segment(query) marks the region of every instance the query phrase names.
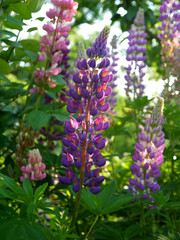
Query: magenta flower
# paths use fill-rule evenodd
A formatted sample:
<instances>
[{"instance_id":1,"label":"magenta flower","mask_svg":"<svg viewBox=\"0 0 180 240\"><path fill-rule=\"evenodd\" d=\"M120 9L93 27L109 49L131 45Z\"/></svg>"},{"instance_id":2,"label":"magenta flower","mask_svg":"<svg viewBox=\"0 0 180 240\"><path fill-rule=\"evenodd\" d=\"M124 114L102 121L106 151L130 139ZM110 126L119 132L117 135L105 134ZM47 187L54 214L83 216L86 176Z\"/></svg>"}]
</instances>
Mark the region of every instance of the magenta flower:
<instances>
[{"instance_id":1,"label":"magenta flower","mask_svg":"<svg viewBox=\"0 0 180 240\"><path fill-rule=\"evenodd\" d=\"M155 193L156 191L161 189L155 179L160 176L160 172L159 167L163 162L163 151L165 147L164 142L165 144L164 134L162 131L163 114L164 98L158 97L157 103L151 115L150 119L146 120L146 125L142 131L142 132L138 134L138 141L135 146L135 152L132 158L134 163L131 167L131 169L134 179L130 178L129 181L130 183L129 188L132 195L136 195L143 192L143 199L148 199L152 202L155 200L151 197L151 193Z\"/></svg>"},{"instance_id":2,"label":"magenta flower","mask_svg":"<svg viewBox=\"0 0 180 240\"><path fill-rule=\"evenodd\" d=\"M22 183L24 180L24 178L26 178L32 181L36 180L35 181L44 179L46 177L46 173L44 172L42 172L46 169L46 165L43 163L42 162L42 157L38 149L34 149L29 152L28 164L25 166L23 166L21 167L22 175L20 179Z\"/></svg>"},{"instance_id":3,"label":"magenta flower","mask_svg":"<svg viewBox=\"0 0 180 240\"><path fill-rule=\"evenodd\" d=\"M84 58L78 61L77 64L78 72L73 75L74 86L70 87L69 94L70 97L67 109L71 115L78 112L78 116L74 118L70 115L70 121L66 120L64 132L68 135L63 140L63 144L62 165L66 168L70 168L71 174L69 175L59 177L60 182L68 185L74 182L73 191L78 192L82 185L89 188L92 193L97 194L100 190L100 185L104 178L99 176L100 168L105 165L106 161L100 152L100 150L104 148L107 140L102 136L102 132L109 127L109 123L104 121L104 117L100 115L109 109L109 103L106 102L106 98L111 94L111 89L108 85L113 79L113 75L108 73L111 71L107 68L110 64L109 59L104 57L107 55L106 48L107 39L109 32L109 28L105 27L93 45L86 52L89 59ZM73 170L75 165L76 169L80 169L80 176Z\"/></svg>"},{"instance_id":4,"label":"magenta flower","mask_svg":"<svg viewBox=\"0 0 180 240\"><path fill-rule=\"evenodd\" d=\"M131 93L133 97L140 97L143 95L144 91L143 78L145 74L142 69L147 65L143 62L147 59L145 55L146 49L144 46L147 42L146 38L147 34L145 33L144 18L144 10L140 8L137 14L133 24L131 25L131 29L129 32L129 36L128 38L129 42L129 46L127 50L127 56L126 58L128 62L129 60L129 64L126 68L125 66L126 74L125 78L126 82L126 88L125 88L127 97L128 96L129 98Z\"/></svg>"},{"instance_id":5,"label":"magenta flower","mask_svg":"<svg viewBox=\"0 0 180 240\"><path fill-rule=\"evenodd\" d=\"M36 84L30 91L32 93L38 92L39 93L43 93L46 86L52 88L56 87L55 80L53 80L53 76L57 75L61 72L61 68L59 66L60 62L64 61L63 56L67 54L68 49L67 48L68 43L66 39L71 28L67 23L72 21L72 17L76 14L76 11L78 4L77 2L73 2L73 0L52 0L53 6L54 4L54 9L50 9L46 14L50 21L46 24L44 24L43 29L48 33L43 36L40 43L39 62L45 62L46 60L45 67L37 68L34 74L34 80Z\"/></svg>"}]
</instances>

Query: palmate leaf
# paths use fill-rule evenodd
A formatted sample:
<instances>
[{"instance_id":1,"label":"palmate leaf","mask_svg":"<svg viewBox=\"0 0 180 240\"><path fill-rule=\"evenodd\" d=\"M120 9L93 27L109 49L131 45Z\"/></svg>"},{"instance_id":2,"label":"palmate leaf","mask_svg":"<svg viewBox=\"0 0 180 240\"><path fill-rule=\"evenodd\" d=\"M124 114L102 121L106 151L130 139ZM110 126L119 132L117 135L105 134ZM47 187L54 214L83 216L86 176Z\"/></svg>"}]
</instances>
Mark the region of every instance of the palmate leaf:
<instances>
[{"instance_id":1,"label":"palmate leaf","mask_svg":"<svg viewBox=\"0 0 180 240\"><path fill-rule=\"evenodd\" d=\"M45 233L43 228L39 224L35 224L31 225L26 219L23 219L18 217L14 217L7 220L0 221L0 233L1 239L6 240L37 240L41 239L42 240L46 240L48 239Z\"/></svg>"}]
</instances>

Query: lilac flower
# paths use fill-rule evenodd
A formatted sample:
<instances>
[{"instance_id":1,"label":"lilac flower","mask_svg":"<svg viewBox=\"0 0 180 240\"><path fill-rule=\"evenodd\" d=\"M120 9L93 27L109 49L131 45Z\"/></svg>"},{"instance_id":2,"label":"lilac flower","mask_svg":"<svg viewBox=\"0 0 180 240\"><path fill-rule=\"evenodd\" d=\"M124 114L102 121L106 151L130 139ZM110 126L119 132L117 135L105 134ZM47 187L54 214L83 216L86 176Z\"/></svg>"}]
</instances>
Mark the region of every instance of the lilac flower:
<instances>
[{"instance_id":1,"label":"lilac flower","mask_svg":"<svg viewBox=\"0 0 180 240\"><path fill-rule=\"evenodd\" d=\"M44 62L45 66L41 68L37 68L34 74L34 80L37 85L33 85L33 89L29 90L32 94L36 92L43 93L46 86L52 88L56 87L55 80L53 80L53 76L57 75L61 72L61 68L58 67L58 63L63 60L64 55L67 50L67 43L66 39L68 35L68 31L70 31L71 27L67 25L67 21L68 22L72 21L72 17L76 14L76 10L78 5L78 3L71 0L63 1L65 0L51 0L54 6L54 9L50 9L46 14L50 21L46 24L44 24L43 29L48 33L43 36L40 45L39 59L37 60L40 62Z\"/></svg>"},{"instance_id":2,"label":"lilac flower","mask_svg":"<svg viewBox=\"0 0 180 240\"><path fill-rule=\"evenodd\" d=\"M140 97L143 95L144 91L143 78L145 74L142 69L147 65L143 62L147 59L145 55L146 49L144 46L147 42L146 38L147 34L145 33L144 18L144 10L140 8L139 9L139 10L133 24L132 23L128 38L129 42L129 46L127 50L127 56L126 58L128 62L129 60L129 64L126 68L125 66L126 74L125 78L126 82L126 88L125 88L127 97L130 97L130 92L134 97L134 98L139 96Z\"/></svg>"},{"instance_id":3,"label":"lilac flower","mask_svg":"<svg viewBox=\"0 0 180 240\"><path fill-rule=\"evenodd\" d=\"M100 115L109 109L109 103L106 103L106 98L111 94L111 89L107 84L113 80L113 75L108 73L111 71L107 68L110 64L108 58L105 58L106 54L106 43L109 32L109 28L105 27L90 49L89 48L86 52L89 59L84 58L78 61L77 64L78 71L73 76L74 86L70 87L69 94L70 97L67 109L71 115L78 112L78 116L74 118L70 115L70 121L66 120L64 131L67 135L67 137L63 138L63 144L62 165L71 172L65 176L60 176L60 182L68 185L74 182L73 191L78 192L82 185L89 188L92 193L97 194L100 190L100 185L104 178L99 176L100 168L105 165L106 161L100 152L100 150L104 148L107 140L102 136L102 132L109 127L109 123L104 121L104 117ZM74 166L78 169L80 169L80 177L77 177L74 170Z\"/></svg>"},{"instance_id":4,"label":"lilac flower","mask_svg":"<svg viewBox=\"0 0 180 240\"><path fill-rule=\"evenodd\" d=\"M162 65L165 73L164 80L165 80L164 89L162 93L162 95L165 99L166 102L169 102L170 98L176 96L176 97L180 96L179 86L180 66L180 11L180 4L178 0L169 1L167 0L163 0L161 5L160 8L160 15L159 19L162 23L160 27L159 26L160 33L158 36L161 42L161 57L163 65ZM170 87L169 80L170 82L170 75L172 80L174 80L174 85L173 83Z\"/></svg>"},{"instance_id":5,"label":"lilac flower","mask_svg":"<svg viewBox=\"0 0 180 240\"><path fill-rule=\"evenodd\" d=\"M142 131L142 132L138 134L138 141L135 146L135 152L132 158L134 162L131 167L132 174L134 175L134 179L130 178L129 181L130 183L129 188L132 195L136 195L142 192L143 194L143 199L148 199L152 202L154 201L150 194L155 192L160 189L156 179L160 176L160 172L159 167L163 162L163 151L165 147L164 142L165 144L164 134L162 131L163 114L164 98L158 97L157 103L150 117L150 119L146 120L146 125Z\"/></svg>"}]
</instances>

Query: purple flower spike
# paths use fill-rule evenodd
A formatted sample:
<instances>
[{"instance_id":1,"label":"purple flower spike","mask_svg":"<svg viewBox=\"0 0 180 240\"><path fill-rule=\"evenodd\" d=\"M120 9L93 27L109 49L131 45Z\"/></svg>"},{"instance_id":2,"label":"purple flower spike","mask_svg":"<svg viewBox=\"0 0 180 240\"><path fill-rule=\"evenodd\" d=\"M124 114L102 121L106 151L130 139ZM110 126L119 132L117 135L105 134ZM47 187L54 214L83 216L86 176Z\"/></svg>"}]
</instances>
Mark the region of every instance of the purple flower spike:
<instances>
[{"instance_id":1,"label":"purple flower spike","mask_svg":"<svg viewBox=\"0 0 180 240\"><path fill-rule=\"evenodd\" d=\"M163 163L163 153L165 140L164 138L164 134L162 131L163 114L164 98L158 97L157 103L151 115L150 119L146 120L146 125L142 131L142 132L137 135L139 140L137 144L136 142L135 149L135 153L132 158L134 162L131 167L132 174L135 176L135 179L129 179L129 184L130 182L129 188L133 195L138 195L141 191L143 194L143 198L144 200L148 199L150 201L151 197L151 193L154 193L160 190L159 186L155 178L159 178L160 174L159 166Z\"/></svg>"},{"instance_id":2,"label":"purple flower spike","mask_svg":"<svg viewBox=\"0 0 180 240\"><path fill-rule=\"evenodd\" d=\"M127 97L131 97L131 95L135 95L136 99L138 97L142 97L142 96L144 92L143 78L145 74L143 71L144 66L146 66L144 62L146 58L145 55L146 49L144 46L146 43L146 36L144 22L144 10L140 8L139 9L129 32L129 36L128 38L129 42L129 46L127 50L127 56L126 60L129 61L129 66L125 68L126 70L126 77L125 75L126 85L125 89Z\"/></svg>"},{"instance_id":3,"label":"purple flower spike","mask_svg":"<svg viewBox=\"0 0 180 240\"><path fill-rule=\"evenodd\" d=\"M77 64L78 71L72 76L73 84L69 85L70 88L68 94L69 97L68 102L67 109L70 114L78 113L76 119L70 115L70 121L66 120L65 123L64 132L68 135L63 140L63 152L61 162L64 167L76 169L78 178L74 177L73 173L66 171L66 176L59 176L60 182L68 185L76 181L73 187L74 192L78 192L81 188L79 179L82 179L82 167L84 174L82 183L83 187L88 187L93 194L99 193L100 189L100 185L104 180L104 176L99 176L100 168L105 165L106 161L100 152L100 150L104 148L106 143L106 139L102 137L103 133L101 133L109 127L109 122L105 122L105 116L98 115L101 112L105 112L110 108L110 104L106 100L112 93L111 87L107 86L113 79L113 75L108 73L111 71L107 68L110 64L109 58L103 58L107 54L106 49L107 38L109 33L109 28L105 27L96 40L94 44L85 52L90 59L79 57L76 66ZM101 62L97 66L96 62ZM94 170L90 170L93 165Z\"/></svg>"}]
</instances>

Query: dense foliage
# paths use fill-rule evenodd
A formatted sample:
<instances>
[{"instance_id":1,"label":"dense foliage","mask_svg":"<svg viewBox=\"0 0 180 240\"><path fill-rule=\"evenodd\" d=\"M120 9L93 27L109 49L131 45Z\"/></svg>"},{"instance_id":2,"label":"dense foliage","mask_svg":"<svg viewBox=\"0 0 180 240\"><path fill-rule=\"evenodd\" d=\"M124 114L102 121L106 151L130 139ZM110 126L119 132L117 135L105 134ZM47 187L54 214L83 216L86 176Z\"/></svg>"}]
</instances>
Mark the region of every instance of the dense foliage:
<instances>
[{"instance_id":1,"label":"dense foliage","mask_svg":"<svg viewBox=\"0 0 180 240\"><path fill-rule=\"evenodd\" d=\"M46 10L46 15L42 16L38 15L41 8L45 5L44 0L0 0L1 43L0 48L0 163L0 239L5 240L87 239L158 240L180 239L180 109L180 5L178 0L146 1L89 1L51 0L51 8ZM77 34L81 24L86 23L92 24L106 12L111 12L111 23L121 28L122 32L128 31L128 44L124 69L120 69L122 41L119 41L119 36L110 37L110 27L105 25L87 40L83 40L83 33ZM164 88L160 95L150 99L144 94L147 90L143 79L152 77L156 80L164 79ZM44 35L40 36L38 27L28 28L26 37L22 36L23 28L35 15L38 22L45 21L43 25ZM125 96L121 95L122 81L125 81ZM151 77L147 70L148 66L151 72Z\"/></svg>"}]
</instances>

